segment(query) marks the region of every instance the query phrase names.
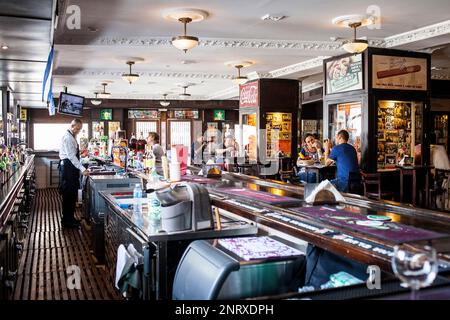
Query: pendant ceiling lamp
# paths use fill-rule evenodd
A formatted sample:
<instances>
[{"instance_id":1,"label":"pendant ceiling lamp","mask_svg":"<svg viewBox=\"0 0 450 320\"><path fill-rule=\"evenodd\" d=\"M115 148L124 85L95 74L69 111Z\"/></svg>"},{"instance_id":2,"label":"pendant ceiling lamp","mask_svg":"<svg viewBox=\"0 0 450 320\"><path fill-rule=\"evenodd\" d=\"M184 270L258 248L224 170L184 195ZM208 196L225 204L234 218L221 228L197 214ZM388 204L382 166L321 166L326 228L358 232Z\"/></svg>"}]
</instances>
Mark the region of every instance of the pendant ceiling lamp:
<instances>
[{"instance_id":1,"label":"pendant ceiling lamp","mask_svg":"<svg viewBox=\"0 0 450 320\"><path fill-rule=\"evenodd\" d=\"M202 10L197 9L183 8L179 8L175 9L168 9L163 12L163 16L167 19L183 23L184 27L184 34L179 36L172 37L172 45L186 53L186 51L195 47L200 43L198 37L192 36L187 34L187 23L198 22L204 20L208 15L208 13Z\"/></svg>"},{"instance_id":2,"label":"pendant ceiling lamp","mask_svg":"<svg viewBox=\"0 0 450 320\"><path fill-rule=\"evenodd\" d=\"M241 73L241 69L252 65L255 63L252 61L246 61L236 60L234 61L229 61L224 64L228 66L236 68L237 70L237 76L233 77L232 79L234 83L238 85L242 85L246 83L248 81L248 77L246 76L242 76Z\"/></svg>"},{"instance_id":3,"label":"pendant ceiling lamp","mask_svg":"<svg viewBox=\"0 0 450 320\"><path fill-rule=\"evenodd\" d=\"M357 22L349 24L349 28L350 27L354 29L354 36L352 41L343 44L343 49L350 53L360 53L364 51L368 48L368 42L367 40L357 39L356 34L356 29L362 25L361 22Z\"/></svg>"},{"instance_id":4,"label":"pendant ceiling lamp","mask_svg":"<svg viewBox=\"0 0 450 320\"><path fill-rule=\"evenodd\" d=\"M91 104L97 106L101 104L103 102L99 99L98 98L98 92L95 92L95 98L90 100Z\"/></svg>"},{"instance_id":5,"label":"pendant ceiling lamp","mask_svg":"<svg viewBox=\"0 0 450 320\"><path fill-rule=\"evenodd\" d=\"M184 92L179 94L180 99L183 99L184 100L190 97L192 95L187 93L186 92L186 88L187 90L188 86L184 86L181 88L185 89L182 91Z\"/></svg>"},{"instance_id":6,"label":"pendant ceiling lamp","mask_svg":"<svg viewBox=\"0 0 450 320\"><path fill-rule=\"evenodd\" d=\"M130 85L139 79L139 75L134 73L132 73L132 65L133 65L136 63L132 61L128 61L125 63L129 65L129 73L126 73L122 74L122 79L128 82Z\"/></svg>"},{"instance_id":7,"label":"pendant ceiling lamp","mask_svg":"<svg viewBox=\"0 0 450 320\"><path fill-rule=\"evenodd\" d=\"M110 94L112 93L106 92L106 89L107 83L102 83L103 89L103 91L98 94L100 98L104 98L102 99L108 98L112 95Z\"/></svg>"},{"instance_id":8,"label":"pendant ceiling lamp","mask_svg":"<svg viewBox=\"0 0 450 320\"><path fill-rule=\"evenodd\" d=\"M238 74L237 76L233 78L233 80L236 84L241 85L246 83L248 79L249 78L245 76L241 76L240 71L243 67L242 65L236 65L235 68L237 68L238 72Z\"/></svg>"},{"instance_id":9,"label":"pendant ceiling lamp","mask_svg":"<svg viewBox=\"0 0 450 320\"><path fill-rule=\"evenodd\" d=\"M163 94L164 100L163 100L159 102L162 107L168 107L170 105L170 101L168 101L166 100L167 94Z\"/></svg>"},{"instance_id":10,"label":"pendant ceiling lamp","mask_svg":"<svg viewBox=\"0 0 450 320\"><path fill-rule=\"evenodd\" d=\"M179 19L180 22L184 24L184 35L180 36L173 37L172 40L172 44L177 48L184 51L186 54L187 50L188 50L193 48L197 46L199 42L199 38L192 36L188 36L186 30L186 25L191 22L192 22L192 18L184 17Z\"/></svg>"}]
</instances>

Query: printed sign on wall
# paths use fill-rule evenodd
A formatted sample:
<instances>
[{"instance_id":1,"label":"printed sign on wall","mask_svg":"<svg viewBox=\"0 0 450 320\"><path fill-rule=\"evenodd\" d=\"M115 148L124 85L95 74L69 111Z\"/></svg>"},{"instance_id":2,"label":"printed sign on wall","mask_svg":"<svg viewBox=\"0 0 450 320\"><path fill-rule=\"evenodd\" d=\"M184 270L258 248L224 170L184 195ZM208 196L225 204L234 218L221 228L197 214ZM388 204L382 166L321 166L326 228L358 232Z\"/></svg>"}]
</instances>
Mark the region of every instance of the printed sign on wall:
<instances>
[{"instance_id":1,"label":"printed sign on wall","mask_svg":"<svg viewBox=\"0 0 450 320\"><path fill-rule=\"evenodd\" d=\"M394 56L372 55L372 87L376 89L408 90L426 91L428 74L427 69L427 59L420 58L400 57Z\"/></svg>"}]
</instances>

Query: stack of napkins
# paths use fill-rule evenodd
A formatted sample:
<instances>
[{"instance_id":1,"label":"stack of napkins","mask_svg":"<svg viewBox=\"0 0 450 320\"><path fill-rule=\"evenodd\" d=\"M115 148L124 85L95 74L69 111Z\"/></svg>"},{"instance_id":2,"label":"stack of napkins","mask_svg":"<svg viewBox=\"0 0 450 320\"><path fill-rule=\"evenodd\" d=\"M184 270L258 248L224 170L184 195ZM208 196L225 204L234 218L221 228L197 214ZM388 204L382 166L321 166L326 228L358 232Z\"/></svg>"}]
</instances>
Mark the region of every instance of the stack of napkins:
<instances>
[{"instance_id":1,"label":"stack of napkins","mask_svg":"<svg viewBox=\"0 0 450 320\"><path fill-rule=\"evenodd\" d=\"M315 202L316 195L321 191L323 190L327 190L331 192L334 195L336 202L345 202L345 199L329 180L325 180L321 182L305 200L307 203L311 203L311 204Z\"/></svg>"}]
</instances>

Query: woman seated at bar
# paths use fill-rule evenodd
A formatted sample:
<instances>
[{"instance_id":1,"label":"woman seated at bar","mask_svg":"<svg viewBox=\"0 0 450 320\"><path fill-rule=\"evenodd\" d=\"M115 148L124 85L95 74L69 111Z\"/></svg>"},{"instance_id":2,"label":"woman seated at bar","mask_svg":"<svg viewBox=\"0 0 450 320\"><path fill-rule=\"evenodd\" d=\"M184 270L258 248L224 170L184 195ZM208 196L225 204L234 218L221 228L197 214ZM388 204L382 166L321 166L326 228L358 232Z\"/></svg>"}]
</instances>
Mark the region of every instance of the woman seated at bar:
<instances>
[{"instance_id":1,"label":"woman seated at bar","mask_svg":"<svg viewBox=\"0 0 450 320\"><path fill-rule=\"evenodd\" d=\"M349 138L349 134L346 130L342 130L338 132L335 138L336 145L331 149L332 145L330 140L328 138L325 142L325 162L327 166L331 165L334 162L336 162L337 170L337 178L331 181L336 187L340 192L348 192L348 184L349 176L351 172L358 173L359 169L357 153L355 149L352 145L348 144Z\"/></svg>"},{"instance_id":2,"label":"woman seated at bar","mask_svg":"<svg viewBox=\"0 0 450 320\"><path fill-rule=\"evenodd\" d=\"M304 145L300 152L299 158L297 160L297 166L301 166L300 161L306 158L307 159L312 159L316 161L314 162L319 162L323 155L324 151L319 142L315 138L313 134L307 134L304 140ZM309 183L316 183L316 173L312 172L306 172L306 170L303 166L300 170L298 174L300 180Z\"/></svg>"}]
</instances>

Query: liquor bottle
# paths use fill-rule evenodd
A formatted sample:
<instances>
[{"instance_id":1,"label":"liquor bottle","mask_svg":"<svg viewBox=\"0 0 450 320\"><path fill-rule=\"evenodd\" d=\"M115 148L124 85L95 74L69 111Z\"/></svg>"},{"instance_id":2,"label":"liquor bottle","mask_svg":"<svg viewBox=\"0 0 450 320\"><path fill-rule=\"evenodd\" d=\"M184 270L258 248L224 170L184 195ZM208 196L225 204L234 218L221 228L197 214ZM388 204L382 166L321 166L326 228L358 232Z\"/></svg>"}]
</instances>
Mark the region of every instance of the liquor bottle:
<instances>
[{"instance_id":1,"label":"liquor bottle","mask_svg":"<svg viewBox=\"0 0 450 320\"><path fill-rule=\"evenodd\" d=\"M150 146L146 146L146 151L144 161L144 166L146 174L149 174L153 166L153 164L152 162L154 161L155 157Z\"/></svg>"}]
</instances>

